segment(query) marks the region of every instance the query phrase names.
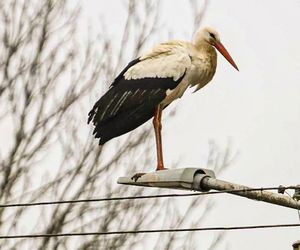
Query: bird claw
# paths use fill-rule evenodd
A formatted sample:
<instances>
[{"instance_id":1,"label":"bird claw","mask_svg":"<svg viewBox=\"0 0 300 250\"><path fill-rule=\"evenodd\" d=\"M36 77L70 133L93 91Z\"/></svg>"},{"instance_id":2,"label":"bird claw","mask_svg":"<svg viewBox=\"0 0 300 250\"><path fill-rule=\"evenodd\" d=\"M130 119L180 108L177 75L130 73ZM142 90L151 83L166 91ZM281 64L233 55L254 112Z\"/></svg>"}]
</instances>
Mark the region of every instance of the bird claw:
<instances>
[{"instance_id":1,"label":"bird claw","mask_svg":"<svg viewBox=\"0 0 300 250\"><path fill-rule=\"evenodd\" d=\"M136 173L135 175L130 178L136 182L139 178L145 174L146 173Z\"/></svg>"}]
</instances>

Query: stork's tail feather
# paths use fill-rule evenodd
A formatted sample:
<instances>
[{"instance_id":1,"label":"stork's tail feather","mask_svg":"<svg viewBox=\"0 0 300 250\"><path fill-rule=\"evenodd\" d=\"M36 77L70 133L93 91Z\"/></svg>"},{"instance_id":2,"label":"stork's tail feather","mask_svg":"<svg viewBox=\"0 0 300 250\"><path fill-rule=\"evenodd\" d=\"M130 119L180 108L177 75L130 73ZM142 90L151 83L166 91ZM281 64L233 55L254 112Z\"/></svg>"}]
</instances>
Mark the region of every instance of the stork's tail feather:
<instances>
[{"instance_id":1,"label":"stork's tail feather","mask_svg":"<svg viewBox=\"0 0 300 250\"><path fill-rule=\"evenodd\" d=\"M93 107L88 114L88 118L87 123L88 124L93 120L96 114L99 103L99 101L97 101L94 105Z\"/></svg>"},{"instance_id":2,"label":"stork's tail feather","mask_svg":"<svg viewBox=\"0 0 300 250\"><path fill-rule=\"evenodd\" d=\"M88 117L87 124L89 124L93 118L95 114L95 109L94 108L88 113Z\"/></svg>"},{"instance_id":3,"label":"stork's tail feather","mask_svg":"<svg viewBox=\"0 0 300 250\"><path fill-rule=\"evenodd\" d=\"M99 121L95 121L95 128L93 132L95 138L99 138L99 145L102 145L111 139L117 137L126 133L138 127L153 117L155 108L157 106L147 103L143 103L145 104L139 106L135 108L119 114L103 122Z\"/></svg>"}]
</instances>

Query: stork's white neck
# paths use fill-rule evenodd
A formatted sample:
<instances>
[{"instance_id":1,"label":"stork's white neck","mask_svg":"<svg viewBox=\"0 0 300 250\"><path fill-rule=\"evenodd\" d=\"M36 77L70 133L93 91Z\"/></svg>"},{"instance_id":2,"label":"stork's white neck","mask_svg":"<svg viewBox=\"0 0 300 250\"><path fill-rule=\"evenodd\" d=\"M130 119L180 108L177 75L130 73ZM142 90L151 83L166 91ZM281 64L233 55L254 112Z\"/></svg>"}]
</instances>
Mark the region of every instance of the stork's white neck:
<instances>
[{"instance_id":1,"label":"stork's white neck","mask_svg":"<svg viewBox=\"0 0 300 250\"><path fill-rule=\"evenodd\" d=\"M208 57L214 56L213 57L216 55L216 51L214 47L206 41L204 40L200 41L196 41L194 45L198 52Z\"/></svg>"}]
</instances>

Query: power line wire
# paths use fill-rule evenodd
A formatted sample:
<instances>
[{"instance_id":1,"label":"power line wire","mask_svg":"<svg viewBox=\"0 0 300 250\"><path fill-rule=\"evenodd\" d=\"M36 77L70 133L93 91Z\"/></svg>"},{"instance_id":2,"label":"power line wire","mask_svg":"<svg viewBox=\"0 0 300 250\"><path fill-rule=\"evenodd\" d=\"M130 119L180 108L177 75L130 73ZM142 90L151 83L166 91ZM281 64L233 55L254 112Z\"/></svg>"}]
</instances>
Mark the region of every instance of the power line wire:
<instances>
[{"instance_id":1,"label":"power line wire","mask_svg":"<svg viewBox=\"0 0 300 250\"><path fill-rule=\"evenodd\" d=\"M157 233L171 233L171 232L175 233L179 232L204 231L222 231L245 230L262 229L273 228L284 228L299 227L300 223L296 224L284 224L262 225L243 226L223 227L214 227L194 228L190 228L168 229L160 229L138 230L119 231L97 232L75 233L69 233L47 234L35 234L13 235L0 235L0 239L4 239L35 238L39 238L62 237L85 236L96 236L105 235L128 234L134 234Z\"/></svg>"},{"instance_id":2,"label":"power line wire","mask_svg":"<svg viewBox=\"0 0 300 250\"><path fill-rule=\"evenodd\" d=\"M194 196L211 195L216 194L233 193L253 191L268 191L275 190L280 191L290 189L300 189L296 186L288 186L286 187L280 186L278 187L253 188L236 189L220 191L213 191L197 193L181 194L172 194L150 195L131 196L117 197L113 197L97 198L85 199L71 200L53 201L36 202L26 203L18 203L4 204L0 204L0 208L17 207L41 206L48 205L54 205L65 204L76 203L93 202L116 201L128 200L145 199L159 198L176 197L185 197Z\"/></svg>"}]
</instances>

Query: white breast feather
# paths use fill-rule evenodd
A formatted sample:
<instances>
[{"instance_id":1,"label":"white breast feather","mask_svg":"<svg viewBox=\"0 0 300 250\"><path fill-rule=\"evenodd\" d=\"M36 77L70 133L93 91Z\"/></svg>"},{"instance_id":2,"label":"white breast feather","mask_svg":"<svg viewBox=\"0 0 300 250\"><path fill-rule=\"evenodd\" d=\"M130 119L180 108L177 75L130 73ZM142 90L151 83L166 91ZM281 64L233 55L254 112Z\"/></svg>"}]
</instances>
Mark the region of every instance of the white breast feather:
<instances>
[{"instance_id":1,"label":"white breast feather","mask_svg":"<svg viewBox=\"0 0 300 250\"><path fill-rule=\"evenodd\" d=\"M140 58L141 61L127 70L124 75L126 80L135 79L140 79L148 77L151 78L164 78L171 77L175 81L179 79L185 72L186 70L189 71L191 64L191 60L188 53L187 49L179 44L176 45L171 43L172 44L162 44L155 48L149 53L145 55Z\"/></svg>"}]
</instances>

